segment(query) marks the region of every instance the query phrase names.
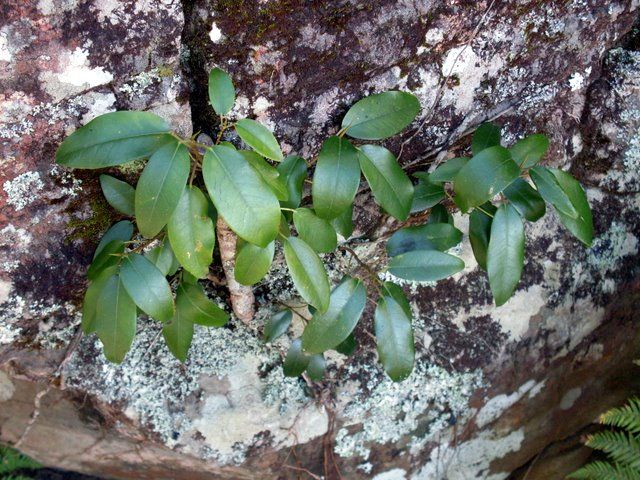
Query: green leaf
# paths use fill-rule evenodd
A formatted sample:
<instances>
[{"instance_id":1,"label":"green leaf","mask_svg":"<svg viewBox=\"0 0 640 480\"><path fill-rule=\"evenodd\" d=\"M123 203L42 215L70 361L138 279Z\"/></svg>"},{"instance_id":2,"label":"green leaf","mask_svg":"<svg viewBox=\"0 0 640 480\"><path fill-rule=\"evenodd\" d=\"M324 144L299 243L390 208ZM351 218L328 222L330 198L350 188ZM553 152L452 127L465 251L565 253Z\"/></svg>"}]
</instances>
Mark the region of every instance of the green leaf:
<instances>
[{"instance_id":1,"label":"green leaf","mask_svg":"<svg viewBox=\"0 0 640 480\"><path fill-rule=\"evenodd\" d=\"M490 200L515 180L521 174L518 166L511 158L508 150L500 146L494 146L485 149L476 155L459 171L454 180L455 201L463 213Z\"/></svg>"},{"instance_id":2,"label":"green leaf","mask_svg":"<svg viewBox=\"0 0 640 480\"><path fill-rule=\"evenodd\" d=\"M326 253L331 252L337 247L337 238L336 233L330 223L326 220L317 216L312 210L305 208L298 208L293 214L293 221L296 229L301 239L314 249L317 253Z\"/></svg>"},{"instance_id":3,"label":"green leaf","mask_svg":"<svg viewBox=\"0 0 640 480\"><path fill-rule=\"evenodd\" d=\"M479 265L483 270L487 270L487 253L490 237L492 218L481 210L477 208L470 213L469 228L469 238L475 258ZM497 209L491 203L487 202L480 207L484 211L494 215Z\"/></svg>"},{"instance_id":4,"label":"green leaf","mask_svg":"<svg viewBox=\"0 0 640 480\"><path fill-rule=\"evenodd\" d=\"M336 351L344 355L349 356L355 352L357 345L354 333L353 332L342 342L336 346Z\"/></svg>"},{"instance_id":5,"label":"green leaf","mask_svg":"<svg viewBox=\"0 0 640 480\"><path fill-rule=\"evenodd\" d=\"M294 284L302 297L309 303L322 312L326 311L329 306L329 300L330 290L328 278L323 265L320 259L310 246L300 239L296 237L290 237L285 240L283 240L285 259Z\"/></svg>"},{"instance_id":6,"label":"green leaf","mask_svg":"<svg viewBox=\"0 0 640 480\"><path fill-rule=\"evenodd\" d=\"M106 113L96 118L77 130L64 140L56 152L56 163L70 167L94 169L118 165L148 157L171 138L167 135L170 131L170 127L166 121L154 114L147 112L125 111Z\"/></svg>"},{"instance_id":7,"label":"green leaf","mask_svg":"<svg viewBox=\"0 0 640 480\"><path fill-rule=\"evenodd\" d=\"M217 305L207 297L201 285L197 283L187 283L183 276L183 282L178 286L176 300L176 307L186 319L193 323L208 327L220 327L226 324L229 319L229 315Z\"/></svg>"},{"instance_id":8,"label":"green leaf","mask_svg":"<svg viewBox=\"0 0 640 480\"><path fill-rule=\"evenodd\" d=\"M162 333L168 348L175 357L183 363L186 361L189 349L192 341L194 330L193 322L189 321L188 312L183 312L178 303L174 317L168 322L163 325Z\"/></svg>"},{"instance_id":9,"label":"green leaf","mask_svg":"<svg viewBox=\"0 0 640 480\"><path fill-rule=\"evenodd\" d=\"M265 325L263 335L265 343L271 343L284 334L288 329L292 321L293 315L291 309L287 309L278 312L269 318Z\"/></svg>"},{"instance_id":10,"label":"green leaf","mask_svg":"<svg viewBox=\"0 0 640 480\"><path fill-rule=\"evenodd\" d=\"M254 169L262 178L275 194L279 201L286 201L288 198L288 189L284 179L280 178L280 174L278 170L265 161L260 155L252 151L244 150L239 150L239 153L242 154Z\"/></svg>"},{"instance_id":11,"label":"green leaf","mask_svg":"<svg viewBox=\"0 0 640 480\"><path fill-rule=\"evenodd\" d=\"M387 213L402 221L408 217L412 203L414 189L410 179L401 168L393 154L385 148L377 145L364 145L360 147L358 156L361 169L370 186L376 200Z\"/></svg>"},{"instance_id":12,"label":"green leaf","mask_svg":"<svg viewBox=\"0 0 640 480\"><path fill-rule=\"evenodd\" d=\"M146 258L136 253L131 253L124 257L120 273L121 280L128 294L141 310L153 318L162 321L167 321L171 319L175 311L174 302L169 284L158 268Z\"/></svg>"},{"instance_id":13,"label":"green leaf","mask_svg":"<svg viewBox=\"0 0 640 480\"><path fill-rule=\"evenodd\" d=\"M102 271L95 280L91 282L84 295L82 307L82 317L81 326L84 333L88 334L95 331L95 320L97 313L97 303L100 295L106 283L111 277L117 273L117 266L112 266Z\"/></svg>"},{"instance_id":14,"label":"green leaf","mask_svg":"<svg viewBox=\"0 0 640 480\"><path fill-rule=\"evenodd\" d=\"M474 156L486 149L491 147L500 145L501 129L495 125L487 122L480 125L476 130L472 138L472 152Z\"/></svg>"},{"instance_id":15,"label":"green leaf","mask_svg":"<svg viewBox=\"0 0 640 480\"><path fill-rule=\"evenodd\" d=\"M392 136L406 128L415 118L420 110L420 104L417 98L410 93L397 91L388 91L363 98L351 107L342 121L342 129L346 129L347 134L354 138L366 140L380 140Z\"/></svg>"},{"instance_id":16,"label":"green leaf","mask_svg":"<svg viewBox=\"0 0 640 480\"><path fill-rule=\"evenodd\" d=\"M318 382L323 380L326 367L326 362L324 356L321 354L315 354L317 355L310 356L308 365L306 369L306 372L310 380Z\"/></svg>"},{"instance_id":17,"label":"green leaf","mask_svg":"<svg viewBox=\"0 0 640 480\"><path fill-rule=\"evenodd\" d=\"M181 273L181 281L185 283L186 284L191 284L198 285L198 279L187 271L184 269Z\"/></svg>"},{"instance_id":18,"label":"green leaf","mask_svg":"<svg viewBox=\"0 0 640 480\"><path fill-rule=\"evenodd\" d=\"M453 216L448 211L446 207L442 204L438 204L431 209L430 214L426 222L430 224L437 223L448 223L454 226Z\"/></svg>"},{"instance_id":19,"label":"green leaf","mask_svg":"<svg viewBox=\"0 0 640 480\"><path fill-rule=\"evenodd\" d=\"M144 254L144 256L152 262L161 272L165 276L174 275L180 266L171 248L169 240L165 239L162 243Z\"/></svg>"},{"instance_id":20,"label":"green leaf","mask_svg":"<svg viewBox=\"0 0 640 480\"><path fill-rule=\"evenodd\" d=\"M578 213L566 192L564 192L552 170L545 167L534 167L530 169L530 176L538 191L545 201L551 203L558 212L570 218L578 218Z\"/></svg>"},{"instance_id":21,"label":"green leaf","mask_svg":"<svg viewBox=\"0 0 640 480\"><path fill-rule=\"evenodd\" d=\"M579 182L569 174L563 171L551 168L551 172L577 212L577 218L570 217L558 211L562 224L583 243L588 246L592 246L593 236L593 222L591 210L586 195Z\"/></svg>"},{"instance_id":22,"label":"green leaf","mask_svg":"<svg viewBox=\"0 0 640 480\"><path fill-rule=\"evenodd\" d=\"M121 363L130 348L136 331L137 313L136 305L127 293L119 276L111 275L103 286L97 302L96 313L93 328L103 344L105 357L111 362Z\"/></svg>"},{"instance_id":23,"label":"green leaf","mask_svg":"<svg viewBox=\"0 0 640 480\"><path fill-rule=\"evenodd\" d=\"M272 264L275 252L275 241L271 242L264 248L239 239L237 243L235 262L234 275L237 281L243 285L252 285L259 282L268 272Z\"/></svg>"},{"instance_id":24,"label":"green leaf","mask_svg":"<svg viewBox=\"0 0 640 480\"><path fill-rule=\"evenodd\" d=\"M317 215L328 220L337 217L352 205L360 182L360 169L358 161L358 152L348 140L333 136L325 140L320 151L313 178L312 191L313 204Z\"/></svg>"},{"instance_id":25,"label":"green leaf","mask_svg":"<svg viewBox=\"0 0 640 480\"><path fill-rule=\"evenodd\" d=\"M242 238L261 247L266 247L277 235L281 216L279 203L275 195L250 165L242 154L228 147L216 146L207 150L203 164L203 177L210 196L219 214L236 234Z\"/></svg>"},{"instance_id":26,"label":"green leaf","mask_svg":"<svg viewBox=\"0 0 640 480\"><path fill-rule=\"evenodd\" d=\"M386 372L392 380L397 382L406 379L412 371L415 357L411 310L408 302L401 288L396 284L389 282L385 282L381 296L377 304L374 317L375 333L379 358Z\"/></svg>"},{"instance_id":27,"label":"green leaf","mask_svg":"<svg viewBox=\"0 0 640 480\"><path fill-rule=\"evenodd\" d=\"M466 157L456 157L448 160L443 164L437 167L429 176L430 180L433 182L449 182L453 181L455 177L462 167L466 165L470 159Z\"/></svg>"},{"instance_id":28,"label":"green leaf","mask_svg":"<svg viewBox=\"0 0 640 480\"><path fill-rule=\"evenodd\" d=\"M262 156L266 157L279 162L283 160L283 155L278 142L271 131L257 121L249 119L241 119L235 125L236 131L242 140Z\"/></svg>"},{"instance_id":29,"label":"green leaf","mask_svg":"<svg viewBox=\"0 0 640 480\"><path fill-rule=\"evenodd\" d=\"M414 195L412 205L410 211L412 214L436 206L445 196L444 188L442 184L432 183L429 179L428 174L425 176L421 176L419 182L414 188Z\"/></svg>"},{"instance_id":30,"label":"green leaf","mask_svg":"<svg viewBox=\"0 0 640 480\"><path fill-rule=\"evenodd\" d=\"M134 216L134 204L135 190L132 186L125 182L104 174L99 177L102 190L107 201L113 208L122 213L129 216Z\"/></svg>"},{"instance_id":31,"label":"green leaf","mask_svg":"<svg viewBox=\"0 0 640 480\"><path fill-rule=\"evenodd\" d=\"M522 219L514 207L510 204L502 204L495 214L491 226L491 235L487 255L487 270L491 289L497 306L503 305L512 295L520 279L524 262L524 248L525 240L523 223Z\"/></svg>"},{"instance_id":32,"label":"green leaf","mask_svg":"<svg viewBox=\"0 0 640 480\"><path fill-rule=\"evenodd\" d=\"M123 242L129 241L132 237L134 228L132 222L128 220L123 220L114 224L106 231L95 250L94 255L95 259L103 249L113 240L119 240Z\"/></svg>"},{"instance_id":33,"label":"green leaf","mask_svg":"<svg viewBox=\"0 0 640 480\"><path fill-rule=\"evenodd\" d=\"M198 278L205 278L209 271L209 266L212 262L213 251L215 244L215 233L212 219L208 215L208 203L206 197L197 187L189 186L184 192L174 212L169 221L167 229L169 239L173 252L180 263L185 269Z\"/></svg>"},{"instance_id":34,"label":"green leaf","mask_svg":"<svg viewBox=\"0 0 640 480\"><path fill-rule=\"evenodd\" d=\"M521 178L518 178L504 190L504 194L510 201L519 213L522 216L528 220L534 222L541 218L546 212L545 202L538 192L526 181Z\"/></svg>"},{"instance_id":35,"label":"green leaf","mask_svg":"<svg viewBox=\"0 0 640 480\"><path fill-rule=\"evenodd\" d=\"M341 235L345 240L351 236L353 232L353 203L349 208L336 217L330 220L331 225L337 233Z\"/></svg>"},{"instance_id":36,"label":"green leaf","mask_svg":"<svg viewBox=\"0 0 640 480\"><path fill-rule=\"evenodd\" d=\"M436 281L452 275L460 271L464 268L464 263L460 258L435 250L416 250L393 257L390 261L388 271L393 275L399 278L416 281Z\"/></svg>"},{"instance_id":37,"label":"green leaf","mask_svg":"<svg viewBox=\"0 0 640 480\"><path fill-rule=\"evenodd\" d=\"M87 278L90 280L94 280L106 269L117 264L120 259L120 255L123 254L125 247L124 243L120 240L113 240L102 248L100 252L93 260L87 271Z\"/></svg>"},{"instance_id":38,"label":"green leaf","mask_svg":"<svg viewBox=\"0 0 640 480\"><path fill-rule=\"evenodd\" d=\"M443 251L447 250L460 243L462 239L462 232L448 223L432 223L418 226L405 227L395 232L389 239L386 246L387 252L390 257L396 256L414 250L429 250L433 249Z\"/></svg>"},{"instance_id":39,"label":"green leaf","mask_svg":"<svg viewBox=\"0 0 640 480\"><path fill-rule=\"evenodd\" d=\"M309 363L310 358L302 352L301 343L301 339L295 339L292 343L285 357L283 368L284 375L288 377L298 377L305 371Z\"/></svg>"},{"instance_id":40,"label":"green leaf","mask_svg":"<svg viewBox=\"0 0 640 480\"><path fill-rule=\"evenodd\" d=\"M152 155L148 163L144 169L137 184L135 194L135 209L136 221L141 234L148 238L156 236L168 222L182 195L189 175L190 165L189 153L184 145L176 141L172 141L164 146Z\"/></svg>"},{"instance_id":41,"label":"green leaf","mask_svg":"<svg viewBox=\"0 0 640 480\"><path fill-rule=\"evenodd\" d=\"M211 70L209 75L208 82L209 101L217 115L227 115L235 102L235 89L231 77L224 71L216 67Z\"/></svg>"},{"instance_id":42,"label":"green leaf","mask_svg":"<svg viewBox=\"0 0 640 480\"><path fill-rule=\"evenodd\" d=\"M334 348L344 341L354 329L364 309L366 298L366 290L362 282L350 277L346 277L331 292L329 308L323 313L317 312L307 325L301 337L303 350L308 353L315 354Z\"/></svg>"},{"instance_id":43,"label":"green leaf","mask_svg":"<svg viewBox=\"0 0 640 480\"><path fill-rule=\"evenodd\" d=\"M291 232L288 221L283 212L281 215L281 219L279 227L279 233L285 237L287 237L291 236Z\"/></svg>"},{"instance_id":44,"label":"green leaf","mask_svg":"<svg viewBox=\"0 0 640 480\"><path fill-rule=\"evenodd\" d=\"M281 201L281 205L286 208L297 208L300 204L302 197L303 184L307 174L307 165L303 158L293 155L286 157L276 168L286 185L288 194L286 201Z\"/></svg>"},{"instance_id":45,"label":"green leaf","mask_svg":"<svg viewBox=\"0 0 640 480\"><path fill-rule=\"evenodd\" d=\"M512 157L520 167L524 169L532 167L540 161L547 151L549 146L549 140L544 134L535 134L526 137L516 142L513 146L509 148Z\"/></svg>"}]
</instances>

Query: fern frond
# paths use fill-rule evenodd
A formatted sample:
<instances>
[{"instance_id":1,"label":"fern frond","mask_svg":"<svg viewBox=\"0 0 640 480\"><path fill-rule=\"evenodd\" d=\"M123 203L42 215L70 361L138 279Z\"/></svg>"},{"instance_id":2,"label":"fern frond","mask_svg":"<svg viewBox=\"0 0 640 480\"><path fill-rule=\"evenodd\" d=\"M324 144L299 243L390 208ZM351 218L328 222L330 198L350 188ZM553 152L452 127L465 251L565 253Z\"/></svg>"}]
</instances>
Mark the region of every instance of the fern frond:
<instances>
[{"instance_id":1,"label":"fern frond","mask_svg":"<svg viewBox=\"0 0 640 480\"><path fill-rule=\"evenodd\" d=\"M635 470L640 474L640 441L631 434L620 431L602 431L594 434L588 438L586 445L594 449L602 451L606 453L617 463Z\"/></svg>"},{"instance_id":2,"label":"fern frond","mask_svg":"<svg viewBox=\"0 0 640 480\"><path fill-rule=\"evenodd\" d=\"M600 423L617 427L624 429L635 434L640 434L640 398L631 398L628 404L622 407L611 409L600 416Z\"/></svg>"},{"instance_id":3,"label":"fern frond","mask_svg":"<svg viewBox=\"0 0 640 480\"><path fill-rule=\"evenodd\" d=\"M11 448L3 446L0 446L0 475L12 473L18 470L29 469L36 469L41 468L41 465L28 457Z\"/></svg>"},{"instance_id":4,"label":"fern frond","mask_svg":"<svg viewBox=\"0 0 640 480\"><path fill-rule=\"evenodd\" d=\"M618 465L615 466L606 462L600 461L596 461L586 465L566 477L579 480L640 480L640 472L627 468L622 467Z\"/></svg>"}]
</instances>

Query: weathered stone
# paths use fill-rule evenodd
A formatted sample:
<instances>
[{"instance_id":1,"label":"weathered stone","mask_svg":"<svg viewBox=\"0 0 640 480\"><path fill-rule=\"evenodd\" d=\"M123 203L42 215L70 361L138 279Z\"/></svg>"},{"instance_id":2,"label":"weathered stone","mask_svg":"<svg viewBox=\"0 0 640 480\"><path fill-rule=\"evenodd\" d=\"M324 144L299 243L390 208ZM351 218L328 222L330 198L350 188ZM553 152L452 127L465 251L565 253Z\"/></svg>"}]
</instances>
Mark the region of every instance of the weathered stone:
<instances>
[{"instance_id":1,"label":"weathered stone","mask_svg":"<svg viewBox=\"0 0 640 480\"><path fill-rule=\"evenodd\" d=\"M34 395L55 379L21 448L47 464L118 478L297 478L296 466L330 478L343 478L424 479L506 478L510 472L529 478L562 478L586 453L561 443L584 429L603 410L621 401L639 382L630 365L640 343L636 318L640 300L638 273L640 108L637 95L640 58L633 34L624 39L638 13L638 1L538 1L458 3L411 0L300 2L203 0L146 2L43 0L32 6L18 0L3 4L0 28L0 207L0 439L15 443L23 434L32 413ZM177 130L215 133L216 119L206 100L206 73L215 64L231 71L239 91L234 115L251 115L273 127L285 151L314 157L325 135L338 131L341 116L352 102L369 93L396 88L413 91L421 100L423 115L404 135L386 142L411 172L468 148L468 131L485 119L497 116L507 144L530 132L545 132L553 142L544 163L569 169L585 184L594 213L596 240L587 250L564 230L553 212L527 227L527 259L521 284L512 299L500 309L493 306L485 274L475 265L467 237L455 250L466 262L465 271L437 284L404 283L414 311L418 358L415 372L403 384L390 383L376 362L369 305L356 332L359 348L354 357L330 356L328 380L313 386L283 376L280 365L290 337L265 346L258 336L264 321L280 303L298 302L286 269L279 261L255 291L258 314L248 326L234 318L227 329L197 329L188 362L181 366L158 338L159 325L142 318L134 346L122 365L108 364L94 335L83 339L57 379L55 373L77 328L86 266L99 236L117 216L100 197L96 172L68 171L53 165L53 153L65 134L99 114L119 108L149 109L169 118ZM364 188L356 203L356 233L365 239L350 246L374 264L386 262L381 236L391 227ZM354 267L340 251L325 258L333 281ZM223 305L229 294L223 289L209 284L209 295ZM136 166L119 170L134 181ZM457 214L456 225L466 231L465 219ZM303 326L296 320L292 333L299 334Z\"/></svg>"}]
</instances>

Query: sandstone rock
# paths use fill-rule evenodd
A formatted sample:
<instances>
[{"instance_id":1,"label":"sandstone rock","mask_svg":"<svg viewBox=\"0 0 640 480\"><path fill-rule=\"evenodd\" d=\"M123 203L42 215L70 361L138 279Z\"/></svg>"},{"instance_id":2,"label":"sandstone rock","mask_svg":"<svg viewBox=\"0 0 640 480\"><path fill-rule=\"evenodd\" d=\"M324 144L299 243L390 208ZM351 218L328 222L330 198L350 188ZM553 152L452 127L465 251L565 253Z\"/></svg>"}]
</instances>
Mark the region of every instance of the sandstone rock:
<instances>
[{"instance_id":1,"label":"sandstone rock","mask_svg":"<svg viewBox=\"0 0 640 480\"><path fill-rule=\"evenodd\" d=\"M0 253L0 440L15 443L23 434L34 409L34 397L53 379L21 448L47 464L111 477L128 478L297 478L300 467L330 478L343 478L412 479L506 478L512 473L531 478L561 478L585 456L562 443L584 429L601 411L621 401L639 381L630 364L638 350L638 235L640 231L638 75L640 59L631 28L639 6L634 0L479 2L472 6L456 2L401 0L318 2L311 7L300 2L160 1L155 2L42 0L31 6L17 0L3 4L0 28ZM394 385L382 373L366 330L371 330L371 310L357 329L358 354L350 358L330 357L330 380L313 386L283 376L279 364L290 339L265 347L258 333L277 301L297 301L285 268L279 263L255 290L258 314L250 326L234 320L227 329L197 329L189 361L181 366L158 339L159 325L142 318L134 347L121 366L107 363L94 336L82 339L58 378L57 369L77 330L85 269L100 234L116 217L99 195L96 172L69 171L53 166L53 153L65 134L99 114L118 108L151 109L169 118L178 130L214 133L217 120L206 104L206 73L213 64L231 71L239 90L236 115L251 115L273 127L285 150L313 157L325 135L335 132L346 107L365 94L393 88L407 89L419 96L424 114L408 132L387 144L411 172L468 147L467 133L484 119L497 117L507 143L533 131L549 134L553 144L545 163L571 170L585 185L594 212L596 241L586 250L563 230L553 212L528 228L527 259L522 281L513 299L500 309L493 306L485 275L475 265L466 237L458 249L467 266L459 275L434 285L404 284L412 299L418 355L416 370L406 382ZM357 232L373 240L386 227L365 192L356 205ZM353 246L373 262L384 262L381 242L369 241ZM339 254L326 257L332 278L337 280L349 259ZM209 294L223 305L228 293L211 284ZM465 230L464 219L458 216L455 223ZM134 180L136 169L123 171Z\"/></svg>"}]
</instances>

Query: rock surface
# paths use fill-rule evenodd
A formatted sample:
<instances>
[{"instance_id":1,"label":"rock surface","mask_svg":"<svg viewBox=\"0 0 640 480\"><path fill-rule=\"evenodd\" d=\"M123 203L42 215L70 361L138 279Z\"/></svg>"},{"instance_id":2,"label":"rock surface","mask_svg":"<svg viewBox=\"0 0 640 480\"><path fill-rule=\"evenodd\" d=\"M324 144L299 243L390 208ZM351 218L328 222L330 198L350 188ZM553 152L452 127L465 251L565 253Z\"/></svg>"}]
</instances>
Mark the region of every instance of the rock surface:
<instances>
[{"instance_id":1,"label":"rock surface","mask_svg":"<svg viewBox=\"0 0 640 480\"><path fill-rule=\"evenodd\" d=\"M580 433L603 410L623 400L640 381L630 365L638 350L640 191L640 55L634 23L638 1L573 0L464 3L404 0L314 2L227 0L144 1L9 0L0 7L0 440L15 443L44 463L114 478L298 478L303 468L328 478L420 479L517 478L562 478L589 454L578 442ZM352 357L332 356L328 381L310 386L282 375L280 364L289 339L265 347L258 334L277 301L296 302L291 282L281 264L255 290L258 314L250 326L234 320L227 329L197 329L189 361L181 366L157 340L158 324L142 319L133 349L120 367L107 363L94 336L83 339L56 375L77 330L85 270L100 235L117 216L100 197L96 172L67 171L53 165L54 150L65 135L97 115L116 109L149 109L169 118L177 130L215 132L216 118L206 105L206 72L215 64L231 72L240 92L235 114L254 116L274 128L284 150L313 157L325 135L336 132L347 106L366 94L393 88L411 90L421 99L423 117L402 136L387 143L411 172L469 147L467 133L485 119L496 117L508 144L529 132L545 132L553 141L545 163L571 170L585 186L594 214L596 241L585 250L562 228L553 212L528 227L527 257L523 279L514 297L504 307L494 308L485 275L476 266L466 237L458 249L467 266L463 272L436 285L407 284L415 319L418 359L415 372L404 383L394 384L382 374L366 331L372 330L369 310L357 330L358 352ZM387 227L364 192L356 206L357 233L371 240ZM372 261L384 262L380 243L372 240L351 245ZM338 255L325 258L336 281L349 260ZM227 292L210 285L209 294L223 305ZM34 410L34 398L42 398L27 436L23 436ZM119 170L125 178L135 179L136 166ZM456 216L456 224L465 231L464 219Z\"/></svg>"}]
</instances>

